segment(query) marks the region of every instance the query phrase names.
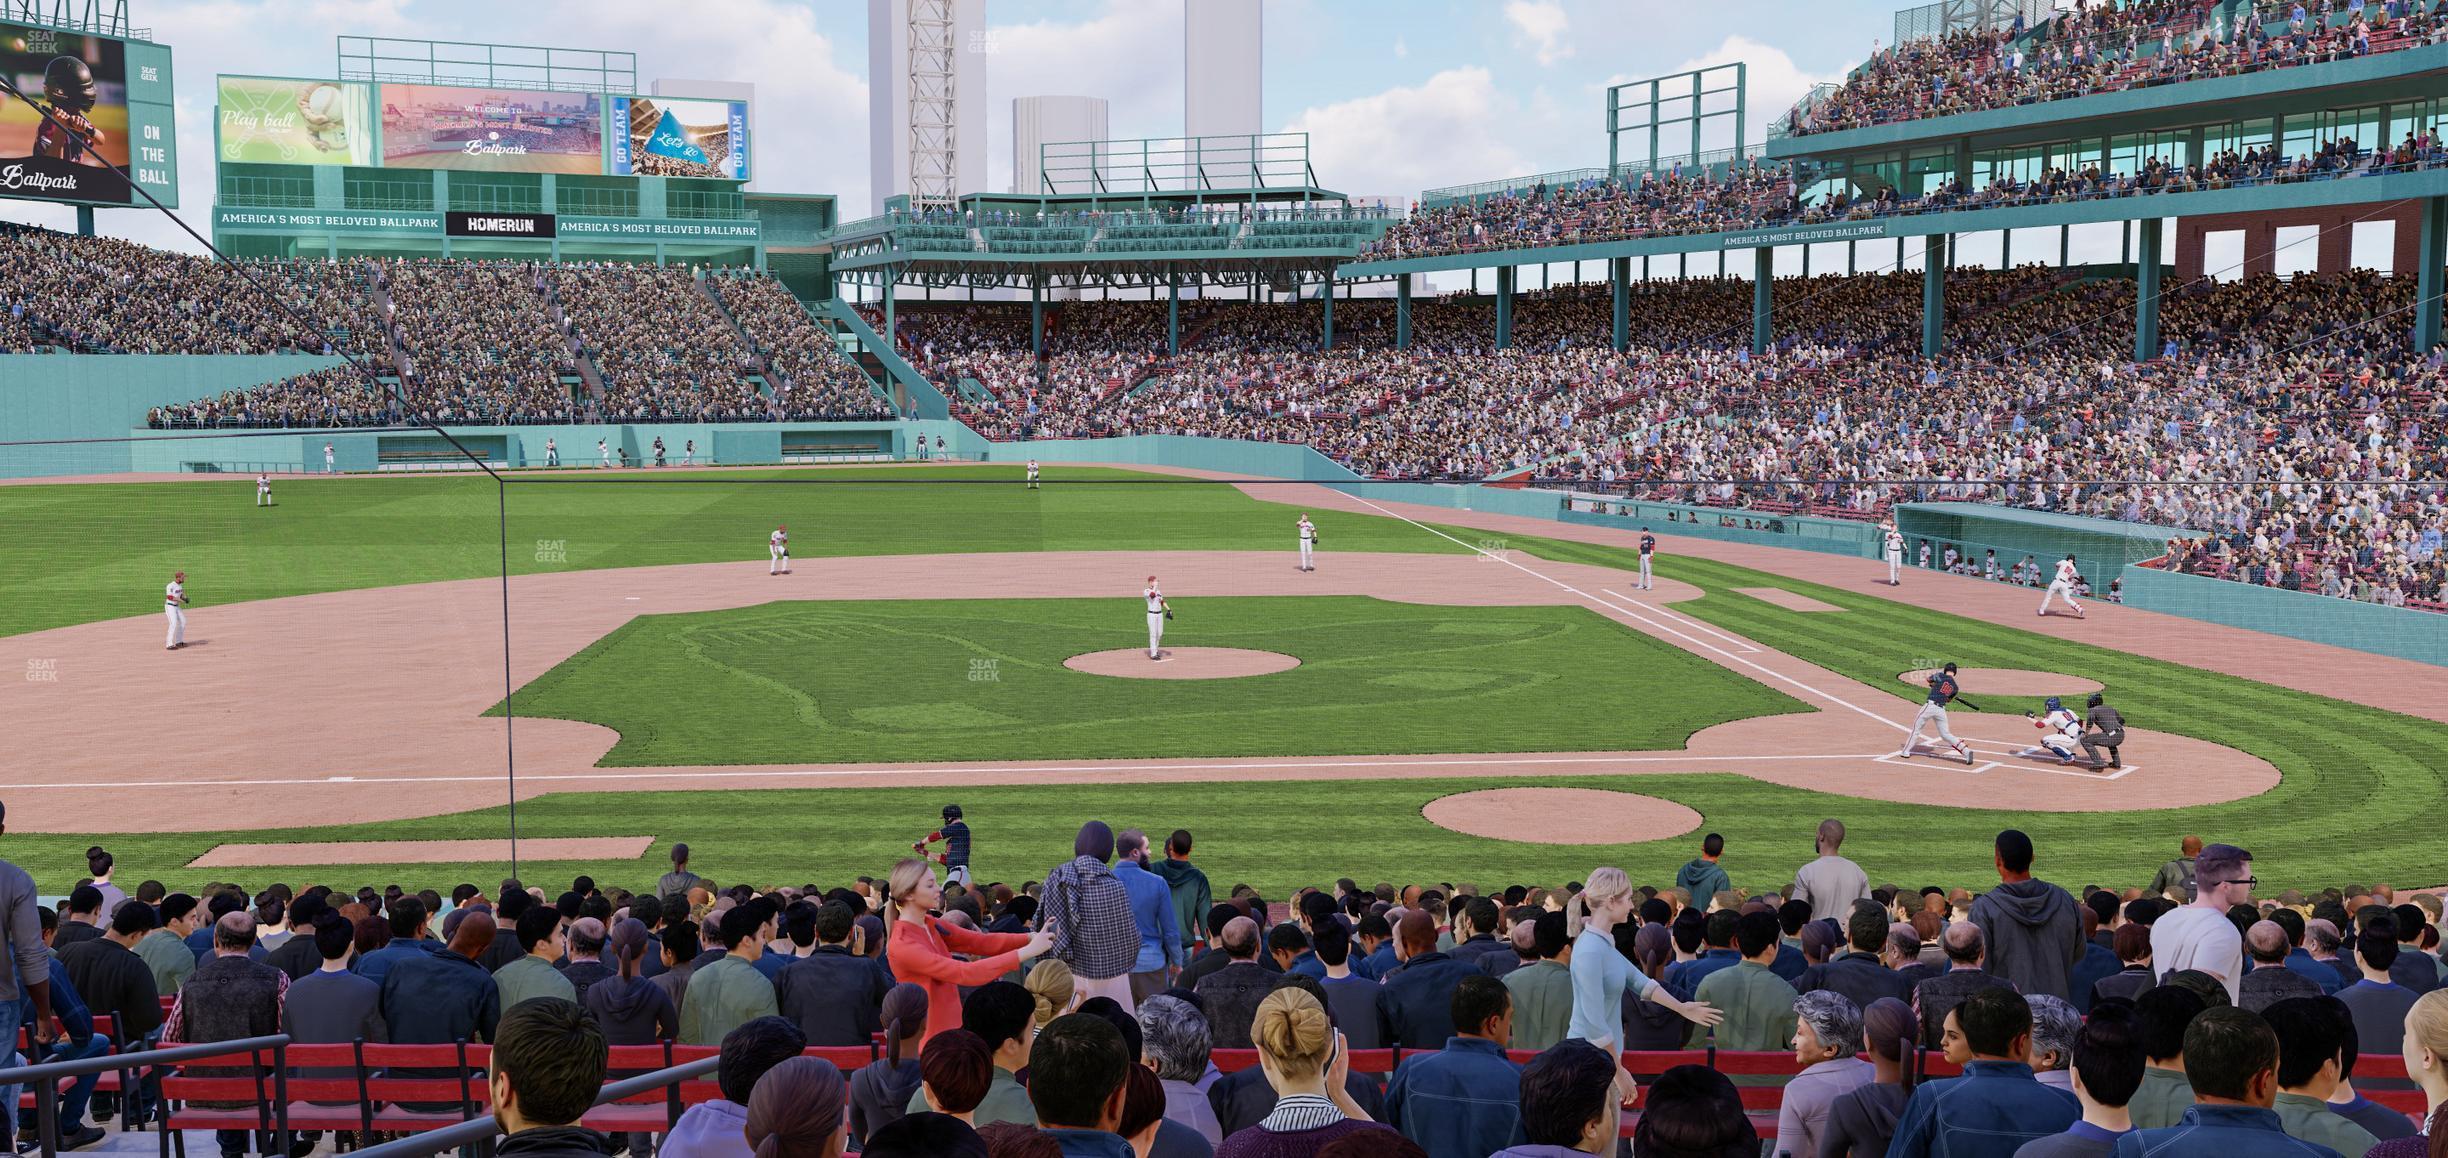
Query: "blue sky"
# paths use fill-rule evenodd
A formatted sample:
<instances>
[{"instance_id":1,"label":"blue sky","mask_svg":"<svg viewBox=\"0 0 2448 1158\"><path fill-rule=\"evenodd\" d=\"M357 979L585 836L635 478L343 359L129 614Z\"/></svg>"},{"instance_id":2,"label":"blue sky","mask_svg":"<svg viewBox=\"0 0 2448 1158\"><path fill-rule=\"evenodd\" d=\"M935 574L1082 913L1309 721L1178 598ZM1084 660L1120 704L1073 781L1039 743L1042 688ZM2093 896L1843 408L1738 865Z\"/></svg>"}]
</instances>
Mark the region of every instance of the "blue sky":
<instances>
[{"instance_id":1,"label":"blue sky","mask_svg":"<svg viewBox=\"0 0 2448 1158\"><path fill-rule=\"evenodd\" d=\"M1749 62L1754 131L1816 80L1835 77L1891 34L1893 6L1859 1L1691 3L1642 0L1266 0L1265 120L1271 129L1308 131L1320 180L1349 194L1411 196L1426 187L1603 163L1605 85L1739 58ZM868 207L866 5L862 0L517 0L133 0L133 18L177 52L183 217L203 230L212 198L210 114L215 73L330 76L338 33L635 50L642 76L749 80L759 87L756 189L839 194L849 217ZM1008 181L1010 100L1019 96L1079 93L1109 99L1115 136L1168 136L1181 132L1181 18L1178 0L986 0L994 46L988 85L990 183ZM175 231L132 212L108 211L102 228L158 244L177 244ZM0 217L62 225L71 218L56 208L0 203Z\"/></svg>"}]
</instances>

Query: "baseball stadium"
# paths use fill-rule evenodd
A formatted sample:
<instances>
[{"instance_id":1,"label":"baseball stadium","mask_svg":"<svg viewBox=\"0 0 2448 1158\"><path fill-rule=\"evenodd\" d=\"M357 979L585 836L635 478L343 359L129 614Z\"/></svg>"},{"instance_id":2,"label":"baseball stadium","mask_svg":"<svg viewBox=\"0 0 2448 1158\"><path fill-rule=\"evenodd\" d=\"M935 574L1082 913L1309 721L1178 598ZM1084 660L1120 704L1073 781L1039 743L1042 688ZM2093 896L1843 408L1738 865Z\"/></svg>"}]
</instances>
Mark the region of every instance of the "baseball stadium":
<instances>
[{"instance_id":1,"label":"baseball stadium","mask_svg":"<svg viewBox=\"0 0 2448 1158\"><path fill-rule=\"evenodd\" d=\"M873 188L786 190L804 144L755 83L658 78L662 54L339 33L329 67L263 76L132 23L126 0L5 0L0 55L0 938L8 941L0 1088L21 1152L721 1155L1748 1156L2448 1154L2448 849L2423 818L2448 801L2448 0L1950 0L1891 14L1831 6L1824 31L1881 43L1812 84L1763 63L1662 47L1605 61L1559 170L1390 194L1310 119L1261 118L1261 46L1306 15L1286 0L1180 0L1181 133L1116 138L1097 97L1016 99L1009 182L984 178L986 57L1042 6L1011 0L883 0L814 14L818 31L867 42ZM1606 3L1528 0L1454 18L1531 30L1609 19Z\"/></svg>"}]
</instances>

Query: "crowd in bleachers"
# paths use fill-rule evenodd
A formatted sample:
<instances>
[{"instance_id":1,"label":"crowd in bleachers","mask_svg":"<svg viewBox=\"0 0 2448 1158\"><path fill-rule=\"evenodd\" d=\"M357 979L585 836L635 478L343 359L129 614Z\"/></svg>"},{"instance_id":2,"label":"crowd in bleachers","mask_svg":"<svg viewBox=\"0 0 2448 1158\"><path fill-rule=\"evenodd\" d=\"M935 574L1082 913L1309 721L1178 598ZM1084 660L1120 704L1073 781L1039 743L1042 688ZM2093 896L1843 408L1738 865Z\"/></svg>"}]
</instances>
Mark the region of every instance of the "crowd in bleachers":
<instances>
[{"instance_id":1,"label":"crowd in bleachers","mask_svg":"<svg viewBox=\"0 0 2448 1158\"><path fill-rule=\"evenodd\" d=\"M1541 186L1522 195L1498 194L1482 200L1421 207L1366 248L1372 257L1399 258L1495 249L1566 245L1641 237L1746 230L1789 220L1799 211L1792 169L1786 165L1762 165L1756 157L1722 175L1713 170L1672 168L1664 173L1645 173L1632 185L1613 179L1590 180L1566 186Z\"/></svg>"},{"instance_id":2,"label":"crowd in bleachers","mask_svg":"<svg viewBox=\"0 0 2448 1158\"><path fill-rule=\"evenodd\" d=\"M699 284L695 272L687 268L619 263L562 264L551 267L550 282L581 352L598 369L603 385L603 417L609 420L757 421L771 416L770 406L751 376L761 377L762 365L739 333Z\"/></svg>"},{"instance_id":3,"label":"crowd in bleachers","mask_svg":"<svg viewBox=\"0 0 2448 1158\"><path fill-rule=\"evenodd\" d=\"M705 283L750 342L766 367L781 374L775 409L784 417L796 419L871 419L892 417L891 408L858 368L842 355L832 336L820 327L784 286L770 278L743 271L710 275Z\"/></svg>"},{"instance_id":4,"label":"crowd in bleachers","mask_svg":"<svg viewBox=\"0 0 2448 1158\"><path fill-rule=\"evenodd\" d=\"M255 262L234 265L158 250L122 239L77 236L33 229L0 230L0 299L8 316L0 352L19 353L55 350L132 354L219 354L360 352L379 341L380 330L361 285L321 263ZM280 309L274 294L290 298L308 321Z\"/></svg>"},{"instance_id":5,"label":"crowd in bleachers","mask_svg":"<svg viewBox=\"0 0 2448 1158\"><path fill-rule=\"evenodd\" d=\"M832 887L711 880L709 858L675 844L670 872L632 891L582 876L558 892L512 880L450 889L212 884L191 895L150 880L124 891L101 847L59 911L36 909L26 874L0 863L21 894L0 915L23 984L8 1011L47 1030L36 1054L73 1058L286 1033L299 1084L280 1115L314 1115L345 1144L371 1114L377 1132L420 1131L491 1113L504 1155L769 1158L1061 1155L1257 1158L1570 1158L1583 1154L1710 1158L2198 1153L2417 1158L2448 1132L2448 968L2441 958L2439 896L2376 885L2276 890L2245 848L2185 836L2155 870L2068 889L2035 874L2047 852L2018 830L1998 833L1987 888L1875 884L1835 819L1817 826L1814 858L1761 856L1709 833L1672 877L1639 886L1614 867L1560 885L1326 881L1275 899L1206 876L1193 835L1082 825L1071 858L1016 886L972 877L970 832L950 808L941 850ZM205 1098L263 1063L242 1053L58 1091L64 1149L103 1143L109 1122L216 1131L225 1158L278 1149ZM592 1105L613 1075L712 1056L713 1074L631 1103Z\"/></svg>"},{"instance_id":6,"label":"crowd in bleachers","mask_svg":"<svg viewBox=\"0 0 2448 1158\"><path fill-rule=\"evenodd\" d=\"M2101 0L2065 11L2027 30L2020 19L2002 28L1970 28L1892 46L1861 66L1831 93L1796 107L1787 124L1798 135L2060 100L2093 94L2346 59L2437 44L2448 31L2448 4L2418 0L2250 4L2231 29L2222 27L2206 0Z\"/></svg>"}]
</instances>

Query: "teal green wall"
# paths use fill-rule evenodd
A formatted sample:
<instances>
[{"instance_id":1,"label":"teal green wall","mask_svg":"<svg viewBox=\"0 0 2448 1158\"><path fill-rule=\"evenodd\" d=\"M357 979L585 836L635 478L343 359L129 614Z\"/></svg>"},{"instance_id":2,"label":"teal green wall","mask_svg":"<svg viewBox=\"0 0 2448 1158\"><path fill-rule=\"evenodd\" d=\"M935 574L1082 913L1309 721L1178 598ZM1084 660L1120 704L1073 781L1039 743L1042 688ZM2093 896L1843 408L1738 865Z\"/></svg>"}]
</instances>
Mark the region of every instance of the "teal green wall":
<instances>
[{"instance_id":1,"label":"teal green wall","mask_svg":"<svg viewBox=\"0 0 2448 1158\"><path fill-rule=\"evenodd\" d=\"M2126 564L2164 554L2167 537L2189 533L2159 526L2042 513L1970 503L1901 504L1897 509L1898 530L1906 537L1908 561L1917 563L1920 540L1929 539L1935 560L1951 542L1977 560L1986 548L1996 548L2001 569L2009 568L2026 554L2045 564L2073 553L2096 589L2104 593L2109 579Z\"/></svg>"},{"instance_id":2,"label":"teal green wall","mask_svg":"<svg viewBox=\"0 0 2448 1158\"><path fill-rule=\"evenodd\" d=\"M2298 639L2448 667L2448 615L2368 604L2293 591L2129 565L2122 572L2125 605Z\"/></svg>"},{"instance_id":3,"label":"teal green wall","mask_svg":"<svg viewBox=\"0 0 2448 1158\"><path fill-rule=\"evenodd\" d=\"M144 424L152 407L191 401L340 363L338 358L312 355L24 355L0 355L0 444L79 439L123 439ZM131 446L125 440L77 445L0 445L0 477L126 472L132 468ZM177 432L145 432L145 438L164 438ZM269 457L259 445L248 454ZM291 441L275 435L262 443Z\"/></svg>"}]
</instances>

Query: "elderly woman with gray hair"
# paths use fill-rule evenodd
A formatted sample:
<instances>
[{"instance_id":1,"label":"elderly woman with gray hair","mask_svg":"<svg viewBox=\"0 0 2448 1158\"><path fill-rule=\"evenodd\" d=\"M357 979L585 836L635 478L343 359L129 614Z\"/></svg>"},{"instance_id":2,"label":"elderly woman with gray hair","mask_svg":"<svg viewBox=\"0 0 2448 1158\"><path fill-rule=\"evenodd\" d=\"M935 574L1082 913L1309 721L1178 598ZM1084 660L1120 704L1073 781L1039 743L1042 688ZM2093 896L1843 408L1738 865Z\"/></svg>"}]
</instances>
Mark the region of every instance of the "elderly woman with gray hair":
<instances>
[{"instance_id":1,"label":"elderly woman with gray hair","mask_svg":"<svg viewBox=\"0 0 2448 1158\"><path fill-rule=\"evenodd\" d=\"M1205 1088L1210 1074L1211 1035L1207 1021L1198 1008L1177 997L1156 995L1141 1003L1135 1014L1142 1033L1142 1061L1161 1081L1165 1096L1164 1117L1196 1130L1212 1147L1221 1145L1224 1135Z\"/></svg>"},{"instance_id":2,"label":"elderly woman with gray hair","mask_svg":"<svg viewBox=\"0 0 2448 1158\"><path fill-rule=\"evenodd\" d=\"M2032 1017L2031 1063L2036 1079L2043 1084L2072 1093L2071 1059L2076 1037L2081 1033L2083 1017L2067 1000L2046 994L2034 994L2027 997Z\"/></svg>"},{"instance_id":3,"label":"elderly woman with gray hair","mask_svg":"<svg viewBox=\"0 0 2448 1158\"><path fill-rule=\"evenodd\" d=\"M1833 1101L1875 1077L1872 1064L1855 1057L1863 1048L1863 1013L1849 998L1830 990L1816 990L1800 995L1793 1006L1796 1017L1794 1047L1796 1063L1804 1068L1786 1085L1778 1118L1777 1147L1795 1155L1817 1155L1819 1137Z\"/></svg>"}]
</instances>

